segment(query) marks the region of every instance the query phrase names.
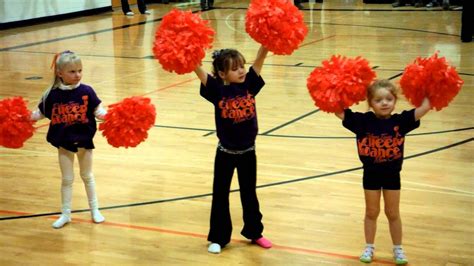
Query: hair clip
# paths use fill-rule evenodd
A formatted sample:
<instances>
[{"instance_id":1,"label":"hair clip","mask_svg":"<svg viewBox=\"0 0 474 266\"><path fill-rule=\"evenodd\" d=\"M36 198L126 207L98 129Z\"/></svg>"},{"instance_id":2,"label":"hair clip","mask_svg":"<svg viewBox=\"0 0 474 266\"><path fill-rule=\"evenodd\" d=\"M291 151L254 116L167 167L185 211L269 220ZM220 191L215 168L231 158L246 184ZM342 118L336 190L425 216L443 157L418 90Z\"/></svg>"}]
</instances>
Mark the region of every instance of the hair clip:
<instances>
[{"instance_id":1,"label":"hair clip","mask_svg":"<svg viewBox=\"0 0 474 266\"><path fill-rule=\"evenodd\" d=\"M212 53L212 57L214 58L218 58L221 54L223 50L222 49L220 50L216 50Z\"/></svg>"},{"instance_id":2,"label":"hair clip","mask_svg":"<svg viewBox=\"0 0 474 266\"><path fill-rule=\"evenodd\" d=\"M69 50L66 50L61 52L55 54L51 64L51 67L49 68L54 69L55 73L56 71L56 62L61 55L69 54L73 54L75 53Z\"/></svg>"},{"instance_id":3,"label":"hair clip","mask_svg":"<svg viewBox=\"0 0 474 266\"><path fill-rule=\"evenodd\" d=\"M54 70L55 73L56 71L56 62L57 60L60 55L60 53L56 53L53 58L51 65L51 67L50 68Z\"/></svg>"}]
</instances>

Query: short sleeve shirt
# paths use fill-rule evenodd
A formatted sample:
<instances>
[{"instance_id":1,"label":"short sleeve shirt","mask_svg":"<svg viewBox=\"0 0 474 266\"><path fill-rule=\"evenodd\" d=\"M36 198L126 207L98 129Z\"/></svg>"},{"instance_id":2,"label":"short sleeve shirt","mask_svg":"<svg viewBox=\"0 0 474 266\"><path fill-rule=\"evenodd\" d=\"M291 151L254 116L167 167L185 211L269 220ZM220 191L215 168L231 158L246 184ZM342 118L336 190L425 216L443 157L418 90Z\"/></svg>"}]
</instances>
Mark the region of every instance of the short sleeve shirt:
<instances>
[{"instance_id":1,"label":"short sleeve shirt","mask_svg":"<svg viewBox=\"0 0 474 266\"><path fill-rule=\"evenodd\" d=\"M255 97L265 84L263 80L251 67L243 83L232 83L229 85L223 85L216 79L210 75L208 75L206 86L201 83L200 92L201 96L213 104L215 109L215 121L218 139L223 147L234 150L243 150L253 146L258 132L257 114L256 109Z\"/></svg>"},{"instance_id":2,"label":"short sleeve shirt","mask_svg":"<svg viewBox=\"0 0 474 266\"><path fill-rule=\"evenodd\" d=\"M51 89L45 103L41 102L38 107L45 117L49 118L50 122L47 139L53 146L57 147L79 142L91 142L96 132L96 123L94 113L95 109L101 102L92 88L82 83L80 86L72 90Z\"/></svg>"},{"instance_id":3,"label":"short sleeve shirt","mask_svg":"<svg viewBox=\"0 0 474 266\"><path fill-rule=\"evenodd\" d=\"M353 112L349 109L345 109L343 126L356 134L357 148L360 160L363 164L364 170L377 173L394 173L401 170L403 159L405 136L407 133L419 127L421 121L415 121L414 109L408 111L404 111L400 114L395 114L387 119L378 119L373 112L361 113L357 112Z\"/></svg>"}]
</instances>

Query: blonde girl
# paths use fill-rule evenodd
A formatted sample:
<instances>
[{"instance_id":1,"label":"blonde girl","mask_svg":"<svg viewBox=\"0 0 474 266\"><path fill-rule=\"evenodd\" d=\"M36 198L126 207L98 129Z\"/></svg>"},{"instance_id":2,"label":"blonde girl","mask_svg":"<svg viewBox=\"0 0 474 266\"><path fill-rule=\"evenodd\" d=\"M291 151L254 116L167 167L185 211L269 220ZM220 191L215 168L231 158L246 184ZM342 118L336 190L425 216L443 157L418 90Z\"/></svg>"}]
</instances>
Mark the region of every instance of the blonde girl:
<instances>
[{"instance_id":1,"label":"blonde girl","mask_svg":"<svg viewBox=\"0 0 474 266\"><path fill-rule=\"evenodd\" d=\"M420 107L408 111L404 111L400 114L392 114L397 100L397 89L389 80L377 80L369 87L367 93L368 105L373 110L365 113L353 112L349 109L335 115L342 120L343 126L356 134L356 138L359 157L363 165L363 184L366 207L365 212L364 227L366 246L359 260L366 263L372 262L375 248L374 243L378 217L380 210L380 199L383 195L386 216L388 220L393 246L393 253L396 264L404 264L409 263L402 247L402 224L399 211L400 193L401 186L400 181L400 172L402 168L405 137L407 133L419 127L420 119L431 109L429 101L425 99Z\"/></svg>"},{"instance_id":2,"label":"blonde girl","mask_svg":"<svg viewBox=\"0 0 474 266\"><path fill-rule=\"evenodd\" d=\"M92 220L96 223L102 223L105 219L99 210L95 186L95 180L92 171L92 152L94 148L93 138L96 131L96 118L103 119L106 113L105 109L101 107L101 101L91 87L80 82L82 77L82 63L80 57L70 51L65 51L56 55L53 61L54 79L42 97L37 109L32 112L31 119L36 121L47 117L50 121L47 137L47 141L57 149L60 169L62 177L61 190L61 216L51 225L58 230L71 221L72 188L74 177L73 169L74 157L77 156L80 168L80 175L84 184L88 199Z\"/></svg>"}]
</instances>

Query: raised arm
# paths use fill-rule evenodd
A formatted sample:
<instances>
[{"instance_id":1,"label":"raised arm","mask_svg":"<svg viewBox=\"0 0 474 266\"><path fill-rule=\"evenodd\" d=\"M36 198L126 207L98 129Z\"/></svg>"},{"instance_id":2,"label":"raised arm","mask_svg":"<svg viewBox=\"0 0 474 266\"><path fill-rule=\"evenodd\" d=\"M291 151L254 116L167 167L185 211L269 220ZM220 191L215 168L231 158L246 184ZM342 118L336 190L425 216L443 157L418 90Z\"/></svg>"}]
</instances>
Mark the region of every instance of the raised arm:
<instances>
[{"instance_id":1,"label":"raised arm","mask_svg":"<svg viewBox=\"0 0 474 266\"><path fill-rule=\"evenodd\" d=\"M263 66L263 64L269 50L262 45L261 45L258 51L257 56L252 66L253 70L255 71L257 75L260 75L261 70Z\"/></svg>"},{"instance_id":2,"label":"raised arm","mask_svg":"<svg viewBox=\"0 0 474 266\"><path fill-rule=\"evenodd\" d=\"M342 120L344 120L344 111L342 112L336 112L335 115Z\"/></svg>"},{"instance_id":3,"label":"raised arm","mask_svg":"<svg viewBox=\"0 0 474 266\"><path fill-rule=\"evenodd\" d=\"M415 109L415 121L417 121L427 113L431 108L430 102L429 102L428 98L425 98L420 106Z\"/></svg>"},{"instance_id":4,"label":"raised arm","mask_svg":"<svg viewBox=\"0 0 474 266\"><path fill-rule=\"evenodd\" d=\"M208 74L201 66L197 66L194 71L197 76L201 81L201 82L205 87L207 83Z\"/></svg>"}]
</instances>

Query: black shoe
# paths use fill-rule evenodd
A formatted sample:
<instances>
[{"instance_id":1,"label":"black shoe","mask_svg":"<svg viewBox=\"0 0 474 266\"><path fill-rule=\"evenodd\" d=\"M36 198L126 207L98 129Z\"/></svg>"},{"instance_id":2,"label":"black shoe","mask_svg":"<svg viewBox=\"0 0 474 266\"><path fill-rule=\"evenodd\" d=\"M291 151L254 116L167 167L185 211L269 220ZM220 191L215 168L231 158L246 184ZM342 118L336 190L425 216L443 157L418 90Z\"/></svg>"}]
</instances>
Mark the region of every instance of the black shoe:
<instances>
[{"instance_id":1,"label":"black shoe","mask_svg":"<svg viewBox=\"0 0 474 266\"><path fill-rule=\"evenodd\" d=\"M397 1L397 2L392 3L392 7L395 8L402 6L400 3L400 2Z\"/></svg>"},{"instance_id":2,"label":"black shoe","mask_svg":"<svg viewBox=\"0 0 474 266\"><path fill-rule=\"evenodd\" d=\"M425 6L429 8L436 7L439 5L437 1L432 1Z\"/></svg>"}]
</instances>

